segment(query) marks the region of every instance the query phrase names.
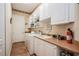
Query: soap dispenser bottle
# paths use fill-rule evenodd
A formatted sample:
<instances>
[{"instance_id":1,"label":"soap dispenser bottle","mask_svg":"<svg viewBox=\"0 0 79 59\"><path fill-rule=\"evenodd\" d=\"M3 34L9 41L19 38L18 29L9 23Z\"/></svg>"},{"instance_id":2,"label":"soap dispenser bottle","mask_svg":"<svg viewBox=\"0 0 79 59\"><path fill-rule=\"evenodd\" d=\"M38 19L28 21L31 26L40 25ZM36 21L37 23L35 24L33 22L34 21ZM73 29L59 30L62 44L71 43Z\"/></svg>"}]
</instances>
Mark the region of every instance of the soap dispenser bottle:
<instances>
[{"instance_id":1,"label":"soap dispenser bottle","mask_svg":"<svg viewBox=\"0 0 79 59\"><path fill-rule=\"evenodd\" d=\"M68 43L72 43L73 35L73 33L71 29L69 28L68 27L66 34L67 41Z\"/></svg>"}]
</instances>

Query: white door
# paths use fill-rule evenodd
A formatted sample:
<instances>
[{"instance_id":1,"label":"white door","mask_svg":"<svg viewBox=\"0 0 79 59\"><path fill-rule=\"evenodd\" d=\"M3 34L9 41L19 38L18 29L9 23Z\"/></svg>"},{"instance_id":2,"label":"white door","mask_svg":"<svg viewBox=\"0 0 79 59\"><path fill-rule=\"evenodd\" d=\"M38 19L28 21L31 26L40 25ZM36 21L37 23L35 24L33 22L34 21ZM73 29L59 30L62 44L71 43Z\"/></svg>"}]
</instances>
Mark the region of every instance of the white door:
<instances>
[{"instance_id":1,"label":"white door","mask_svg":"<svg viewBox=\"0 0 79 59\"><path fill-rule=\"evenodd\" d=\"M14 13L12 22L13 34L13 42L18 42L26 40L25 39L25 20L24 16L19 15L15 15Z\"/></svg>"}]
</instances>

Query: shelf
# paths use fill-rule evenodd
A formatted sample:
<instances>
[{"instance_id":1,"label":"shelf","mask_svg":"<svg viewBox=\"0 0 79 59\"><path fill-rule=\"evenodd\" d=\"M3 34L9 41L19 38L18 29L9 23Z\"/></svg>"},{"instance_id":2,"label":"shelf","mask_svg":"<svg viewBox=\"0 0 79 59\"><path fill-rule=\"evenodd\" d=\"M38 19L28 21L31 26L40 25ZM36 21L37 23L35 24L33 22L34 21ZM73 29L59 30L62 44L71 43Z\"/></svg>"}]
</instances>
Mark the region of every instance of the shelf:
<instances>
[{"instance_id":1,"label":"shelf","mask_svg":"<svg viewBox=\"0 0 79 59\"><path fill-rule=\"evenodd\" d=\"M74 21L72 20L67 21L69 20L65 21L64 21L52 23L52 25L62 25L72 23L74 23Z\"/></svg>"}]
</instances>

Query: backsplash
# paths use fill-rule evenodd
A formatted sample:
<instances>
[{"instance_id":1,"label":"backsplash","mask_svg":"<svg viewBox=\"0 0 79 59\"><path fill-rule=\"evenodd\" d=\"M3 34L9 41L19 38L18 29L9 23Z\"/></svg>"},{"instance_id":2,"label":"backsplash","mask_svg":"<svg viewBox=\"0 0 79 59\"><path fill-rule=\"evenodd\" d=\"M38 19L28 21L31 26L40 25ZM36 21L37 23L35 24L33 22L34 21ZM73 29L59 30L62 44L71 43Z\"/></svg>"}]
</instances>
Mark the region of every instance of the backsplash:
<instances>
[{"instance_id":1,"label":"backsplash","mask_svg":"<svg viewBox=\"0 0 79 59\"><path fill-rule=\"evenodd\" d=\"M40 25L42 25L42 28L39 28L40 31L42 31L42 33L51 34L56 34L65 35L66 33L67 28L70 28L73 32L74 30L74 23L71 23L59 25L55 25L53 26L52 24L52 29L48 29L49 26L48 26L44 23Z\"/></svg>"},{"instance_id":2,"label":"backsplash","mask_svg":"<svg viewBox=\"0 0 79 59\"><path fill-rule=\"evenodd\" d=\"M68 28L69 28L74 31L74 27L73 29L74 25L74 23L68 23L70 24L66 24L60 25L52 26L52 30L48 33L51 34L58 34L65 35L67 27Z\"/></svg>"}]
</instances>

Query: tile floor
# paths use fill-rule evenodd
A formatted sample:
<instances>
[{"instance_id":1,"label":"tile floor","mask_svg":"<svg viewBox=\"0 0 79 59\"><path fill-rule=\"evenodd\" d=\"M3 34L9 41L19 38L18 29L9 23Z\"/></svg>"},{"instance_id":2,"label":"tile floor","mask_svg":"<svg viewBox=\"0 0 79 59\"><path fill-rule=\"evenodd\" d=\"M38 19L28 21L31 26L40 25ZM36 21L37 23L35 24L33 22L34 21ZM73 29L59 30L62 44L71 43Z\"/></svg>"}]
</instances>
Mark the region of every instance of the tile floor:
<instances>
[{"instance_id":1,"label":"tile floor","mask_svg":"<svg viewBox=\"0 0 79 59\"><path fill-rule=\"evenodd\" d=\"M11 52L11 56L30 56L28 51L26 47L24 42L16 42L18 43L13 43Z\"/></svg>"}]
</instances>

